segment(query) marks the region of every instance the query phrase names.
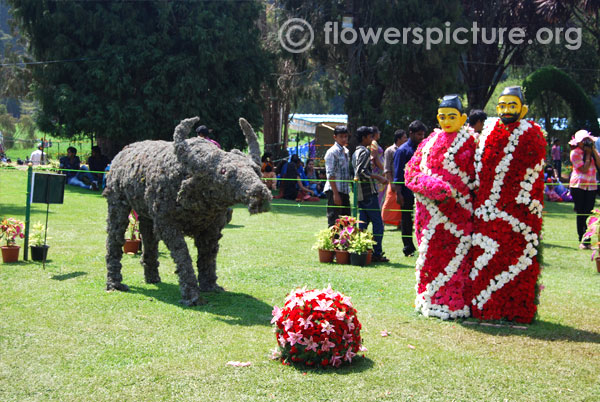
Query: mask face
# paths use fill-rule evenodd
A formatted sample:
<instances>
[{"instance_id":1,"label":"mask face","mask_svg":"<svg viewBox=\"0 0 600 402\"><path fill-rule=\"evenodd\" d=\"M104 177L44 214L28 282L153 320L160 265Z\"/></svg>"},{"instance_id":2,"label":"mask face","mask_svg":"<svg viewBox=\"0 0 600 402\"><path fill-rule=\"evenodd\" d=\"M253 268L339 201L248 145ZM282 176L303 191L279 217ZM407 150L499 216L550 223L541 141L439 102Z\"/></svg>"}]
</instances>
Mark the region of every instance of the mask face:
<instances>
[{"instance_id":1,"label":"mask face","mask_svg":"<svg viewBox=\"0 0 600 402\"><path fill-rule=\"evenodd\" d=\"M521 101L518 96L510 95L505 95L500 97L497 107L497 111L498 115L504 124L508 124L513 123L518 121L524 117L528 110L527 105L522 105Z\"/></svg>"},{"instance_id":2,"label":"mask face","mask_svg":"<svg viewBox=\"0 0 600 402\"><path fill-rule=\"evenodd\" d=\"M461 114L460 111L454 108L439 108L438 110L437 119L440 126L445 132L450 133L458 132L465 123L467 118L466 114Z\"/></svg>"}]
</instances>

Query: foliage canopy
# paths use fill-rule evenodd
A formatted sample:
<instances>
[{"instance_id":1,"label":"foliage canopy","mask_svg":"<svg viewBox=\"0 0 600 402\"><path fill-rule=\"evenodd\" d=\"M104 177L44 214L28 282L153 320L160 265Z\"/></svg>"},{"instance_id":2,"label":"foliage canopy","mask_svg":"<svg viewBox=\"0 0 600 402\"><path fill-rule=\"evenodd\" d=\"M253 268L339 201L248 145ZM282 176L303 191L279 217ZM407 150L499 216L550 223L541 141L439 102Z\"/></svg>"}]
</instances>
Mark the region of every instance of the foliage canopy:
<instances>
[{"instance_id":1,"label":"foliage canopy","mask_svg":"<svg viewBox=\"0 0 600 402\"><path fill-rule=\"evenodd\" d=\"M112 1L61 2L29 0L9 0L16 22L29 41L30 51L36 60L46 62L32 67L35 95L41 107L37 122L41 129L58 136L70 138L82 134L93 134L111 139L121 145L143 139L171 139L174 127L183 118L198 115L202 123L214 129L216 138L225 148L244 147L245 140L236 122L241 115L254 124L260 123L260 107L256 98L261 84L270 69L270 55L260 48L259 33L255 25L261 9L260 2L181 2L147 1L142 2Z\"/></svg>"}]
</instances>

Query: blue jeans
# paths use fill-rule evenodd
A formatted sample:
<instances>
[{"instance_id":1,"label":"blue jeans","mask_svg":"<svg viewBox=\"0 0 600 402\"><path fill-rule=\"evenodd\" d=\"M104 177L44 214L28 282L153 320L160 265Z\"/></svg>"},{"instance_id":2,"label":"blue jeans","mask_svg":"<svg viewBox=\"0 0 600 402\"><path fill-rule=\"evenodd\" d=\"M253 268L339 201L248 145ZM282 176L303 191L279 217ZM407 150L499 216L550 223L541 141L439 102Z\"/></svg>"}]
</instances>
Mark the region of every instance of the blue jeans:
<instances>
[{"instance_id":1,"label":"blue jeans","mask_svg":"<svg viewBox=\"0 0 600 402\"><path fill-rule=\"evenodd\" d=\"M88 189L92 188L91 187L90 185L87 185L79 179L77 175L67 179L67 184L69 185L76 186Z\"/></svg>"},{"instance_id":2,"label":"blue jeans","mask_svg":"<svg viewBox=\"0 0 600 402\"><path fill-rule=\"evenodd\" d=\"M359 224L360 229L363 230L367 228L369 223L372 223L373 227L372 228L375 242L374 251L374 255L378 256L382 255L382 243L384 228L377 194L372 194L364 200L358 202L360 223Z\"/></svg>"},{"instance_id":3,"label":"blue jeans","mask_svg":"<svg viewBox=\"0 0 600 402\"><path fill-rule=\"evenodd\" d=\"M91 182L95 181L96 179L91 173L87 172L77 172L76 175L67 179L67 184L69 185L78 186L84 188L89 189L92 187L91 186L84 183L83 178L86 177ZM80 170L89 170L86 166L82 166L81 165Z\"/></svg>"}]
</instances>

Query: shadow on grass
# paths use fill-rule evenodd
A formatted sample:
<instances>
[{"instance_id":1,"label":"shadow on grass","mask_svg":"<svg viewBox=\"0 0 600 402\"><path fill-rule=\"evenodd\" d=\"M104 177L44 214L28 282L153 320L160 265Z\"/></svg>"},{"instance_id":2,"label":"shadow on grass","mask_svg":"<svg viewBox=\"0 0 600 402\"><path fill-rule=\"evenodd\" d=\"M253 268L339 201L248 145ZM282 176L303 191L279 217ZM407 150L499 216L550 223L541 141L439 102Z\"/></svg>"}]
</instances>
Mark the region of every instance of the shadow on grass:
<instances>
[{"instance_id":1,"label":"shadow on grass","mask_svg":"<svg viewBox=\"0 0 600 402\"><path fill-rule=\"evenodd\" d=\"M94 191L93 190L71 185L65 184L65 193L75 193L88 195L95 196L102 198L102 190Z\"/></svg>"},{"instance_id":2,"label":"shadow on grass","mask_svg":"<svg viewBox=\"0 0 600 402\"><path fill-rule=\"evenodd\" d=\"M293 201L282 199L274 199L271 204L271 208L268 213L279 215L292 215L305 216L322 217L326 224L326 201L322 200L318 202L308 202L300 203Z\"/></svg>"},{"instance_id":3,"label":"shadow on grass","mask_svg":"<svg viewBox=\"0 0 600 402\"><path fill-rule=\"evenodd\" d=\"M388 262L390 263L383 263L373 264L368 267L372 267L376 268L380 267L388 267L396 269L404 269L409 268L414 269L414 264L407 264Z\"/></svg>"},{"instance_id":4,"label":"shadow on grass","mask_svg":"<svg viewBox=\"0 0 600 402\"><path fill-rule=\"evenodd\" d=\"M244 225L228 224L224 227L230 229L244 228L245 227Z\"/></svg>"},{"instance_id":5,"label":"shadow on grass","mask_svg":"<svg viewBox=\"0 0 600 402\"><path fill-rule=\"evenodd\" d=\"M566 249L576 251L578 246L577 245L575 242L575 246L563 246L561 245L544 242L541 243L543 243L543 247L548 249L555 248Z\"/></svg>"},{"instance_id":6,"label":"shadow on grass","mask_svg":"<svg viewBox=\"0 0 600 402\"><path fill-rule=\"evenodd\" d=\"M89 274L86 272L80 271L76 271L74 272L58 275L54 275L49 279L60 281L62 281Z\"/></svg>"},{"instance_id":7,"label":"shadow on grass","mask_svg":"<svg viewBox=\"0 0 600 402\"><path fill-rule=\"evenodd\" d=\"M162 302L178 306L182 308L206 312L220 316L217 319L228 324L234 325L251 326L257 325L270 326L272 308L273 307L249 295L243 293L227 292L211 292L201 293L201 297L208 303L198 306L187 307L179 303L181 296L180 290L177 285L166 283L159 283L143 287L131 286L129 292L146 296Z\"/></svg>"},{"instance_id":8,"label":"shadow on grass","mask_svg":"<svg viewBox=\"0 0 600 402\"><path fill-rule=\"evenodd\" d=\"M374 367L374 362L370 359L366 357L359 357L350 365L345 365L339 368L335 369L329 365L326 369L320 366L316 367L311 367L300 365L296 365L294 364L290 366L298 371L305 372L311 372L312 374L325 375L331 374L340 375L345 375L364 372Z\"/></svg>"},{"instance_id":9,"label":"shadow on grass","mask_svg":"<svg viewBox=\"0 0 600 402\"><path fill-rule=\"evenodd\" d=\"M478 324L468 324L462 321L461 326L472 330L490 335L499 336L519 336L548 341L565 341L587 343L600 343L600 334L594 332L583 330L555 323L538 320L532 324L525 327L528 329L521 329L506 327L483 326ZM503 325L513 325L511 324L500 324ZM475 321L468 322L475 323Z\"/></svg>"},{"instance_id":10,"label":"shadow on grass","mask_svg":"<svg viewBox=\"0 0 600 402\"><path fill-rule=\"evenodd\" d=\"M10 263L2 262L0 265L1 266L29 266L31 265L31 261L18 260L17 262L8 262ZM21 254L18 258L22 258ZM0 261L2 261L1 258Z\"/></svg>"},{"instance_id":11,"label":"shadow on grass","mask_svg":"<svg viewBox=\"0 0 600 402\"><path fill-rule=\"evenodd\" d=\"M25 200L26 197L24 192L23 197L23 204L10 204L0 203L0 211L2 211L2 216L6 216L6 217L10 216L19 218L25 216L26 209ZM40 212L43 210L32 207L31 212ZM43 211L45 214L45 209Z\"/></svg>"}]
</instances>

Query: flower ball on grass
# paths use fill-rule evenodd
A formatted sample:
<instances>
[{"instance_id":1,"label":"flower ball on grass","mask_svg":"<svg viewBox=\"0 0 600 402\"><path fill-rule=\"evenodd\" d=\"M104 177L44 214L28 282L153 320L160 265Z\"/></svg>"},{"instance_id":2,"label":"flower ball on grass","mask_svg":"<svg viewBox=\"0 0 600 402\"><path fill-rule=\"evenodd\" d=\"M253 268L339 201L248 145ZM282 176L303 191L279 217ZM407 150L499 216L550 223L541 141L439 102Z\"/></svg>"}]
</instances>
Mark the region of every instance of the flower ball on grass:
<instances>
[{"instance_id":1,"label":"flower ball on grass","mask_svg":"<svg viewBox=\"0 0 600 402\"><path fill-rule=\"evenodd\" d=\"M351 303L350 298L329 288L322 290L314 290L298 289L291 292L287 297L283 309L275 306L273 310L273 318L271 322L276 325L276 336L281 354L281 359L284 364L298 363L308 366L338 367L347 363L351 363L359 351L366 350L362 347L360 333L361 325L356 316L356 311Z\"/></svg>"}]
</instances>

